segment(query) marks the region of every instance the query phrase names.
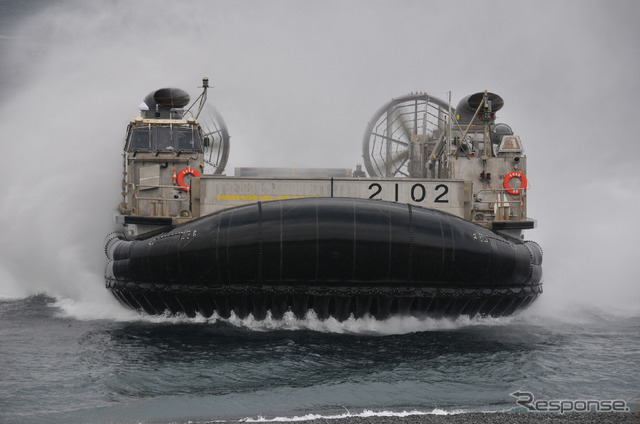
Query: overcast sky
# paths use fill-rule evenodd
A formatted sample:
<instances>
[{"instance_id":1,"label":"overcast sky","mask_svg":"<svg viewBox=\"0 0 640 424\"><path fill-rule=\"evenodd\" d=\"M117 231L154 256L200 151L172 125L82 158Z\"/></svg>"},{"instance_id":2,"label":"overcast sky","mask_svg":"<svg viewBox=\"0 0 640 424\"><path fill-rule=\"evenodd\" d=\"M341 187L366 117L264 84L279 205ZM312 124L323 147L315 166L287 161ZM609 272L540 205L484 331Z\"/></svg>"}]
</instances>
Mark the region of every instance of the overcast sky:
<instances>
[{"instance_id":1,"label":"overcast sky","mask_svg":"<svg viewBox=\"0 0 640 424\"><path fill-rule=\"evenodd\" d=\"M228 174L237 166L353 167L361 161L362 136L369 118L389 99L418 90L446 99L451 90L454 105L465 95L486 89L501 95L506 102L497 120L508 123L523 140L528 157L529 213L538 220L538 228L526 235L542 244L545 251L545 298L568 299L577 291L579 299L596 304L602 300L601 286L607 284L606 298L613 303L640 296L638 273L634 267L640 238L637 163L640 147L635 130L637 103L640 96L639 1L399 1L94 1L21 2L1 0L0 130L3 156L18 159L4 164L7 177L22 184L5 190L6 200L0 208L2 226L13 220L11 232L31 232L35 238L64 236L68 259L101 243L110 209L118 202L122 138L126 125L147 93L163 86L178 86L197 96L202 76L208 76L213 87L209 97L226 120L232 143ZM15 254L3 249L4 273L16 277ZM88 274L98 265L97 279L101 278L103 257L83 255ZM77 215L72 224L68 220L69 204ZM46 240L42 256L54 243ZM59 278L79 278L61 271Z\"/></svg>"}]
</instances>

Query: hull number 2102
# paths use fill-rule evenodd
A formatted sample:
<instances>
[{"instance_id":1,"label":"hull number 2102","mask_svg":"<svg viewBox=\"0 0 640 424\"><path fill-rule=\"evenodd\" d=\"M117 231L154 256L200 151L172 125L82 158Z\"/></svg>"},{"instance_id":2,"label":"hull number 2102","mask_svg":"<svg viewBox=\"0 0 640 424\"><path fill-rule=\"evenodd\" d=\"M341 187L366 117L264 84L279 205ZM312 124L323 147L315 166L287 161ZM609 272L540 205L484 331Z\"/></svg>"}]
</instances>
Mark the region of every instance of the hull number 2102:
<instances>
[{"instance_id":1,"label":"hull number 2102","mask_svg":"<svg viewBox=\"0 0 640 424\"><path fill-rule=\"evenodd\" d=\"M431 197L428 192L429 190L422 183L415 183L410 187L409 196L413 202L420 203ZM448 195L449 191L449 187L444 184L439 184L435 186L433 195L435 196L433 203L449 203ZM385 192L383 195L383 186L379 183L373 183L369 185L370 194L369 199L382 200L383 196L388 197ZM395 183L393 189L394 201L399 201L401 186L397 183ZM403 185L403 189L408 186Z\"/></svg>"}]
</instances>

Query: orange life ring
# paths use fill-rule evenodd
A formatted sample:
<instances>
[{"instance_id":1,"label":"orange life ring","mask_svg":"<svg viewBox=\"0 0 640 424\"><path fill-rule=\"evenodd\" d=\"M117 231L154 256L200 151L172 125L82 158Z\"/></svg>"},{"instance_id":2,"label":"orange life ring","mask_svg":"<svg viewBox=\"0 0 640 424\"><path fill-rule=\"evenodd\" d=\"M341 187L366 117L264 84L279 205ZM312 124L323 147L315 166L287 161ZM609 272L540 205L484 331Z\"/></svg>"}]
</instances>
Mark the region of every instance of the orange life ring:
<instances>
[{"instance_id":1,"label":"orange life ring","mask_svg":"<svg viewBox=\"0 0 640 424\"><path fill-rule=\"evenodd\" d=\"M179 172L177 178L177 182L181 189L185 191L190 191L191 187L184 182L184 177L189 174L190 174L195 177L200 177L200 176L199 172L195 169L189 167L184 169Z\"/></svg>"},{"instance_id":2,"label":"orange life ring","mask_svg":"<svg viewBox=\"0 0 640 424\"><path fill-rule=\"evenodd\" d=\"M503 186L506 190L507 193L514 195L519 195L521 190L527 190L527 181L526 177L523 173L516 171L509 173L505 175L504 180ZM521 180L521 185L519 188L515 188L511 187L510 182L511 178L517 178Z\"/></svg>"}]
</instances>

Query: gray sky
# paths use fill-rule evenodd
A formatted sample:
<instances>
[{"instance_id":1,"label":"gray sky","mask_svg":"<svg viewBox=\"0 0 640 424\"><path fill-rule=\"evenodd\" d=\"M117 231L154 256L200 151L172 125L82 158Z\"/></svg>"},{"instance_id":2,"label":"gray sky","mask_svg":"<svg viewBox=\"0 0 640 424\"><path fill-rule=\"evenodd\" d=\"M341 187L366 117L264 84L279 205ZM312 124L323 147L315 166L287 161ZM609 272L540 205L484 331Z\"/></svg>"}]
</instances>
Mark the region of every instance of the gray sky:
<instances>
[{"instance_id":1,"label":"gray sky","mask_svg":"<svg viewBox=\"0 0 640 424\"><path fill-rule=\"evenodd\" d=\"M522 137L528 157L530 214L539 220L539 227L527 236L540 242L545 250L546 302L571 299L577 291L579 300L595 304L602 302L601 285L607 284L605 300L613 303L640 296L635 260L640 230L637 221L640 178L634 173L640 148L633 126L640 92L639 3L634 1L408 1L131 1L50 1L26 13L21 25L11 27L2 21L1 116L3 152L25 159L9 165L9 175L19 175L26 161L36 164L21 178L49 208L49 214L37 215L33 201L22 201L21 216L44 220L40 227L19 220L13 231L50 231L66 218L65 200L74 202L79 218L67 232L92 226L88 243L81 235L70 236L68 245L81 250L93 243L100 244L109 214L118 201L121 141L127 121L137 113L137 105L148 92L164 86L178 86L197 96L202 76L208 76L213 87L209 96L225 119L232 137L228 174L237 166L353 167L361 161L361 143L366 124L376 110L393 97L422 90L445 99L452 90L454 106L465 95L486 89L501 95L506 103L497 120L508 123ZM30 121L37 103L50 105L38 125ZM12 188L4 195L24 200L24 190ZM88 270L101 264L103 257L86 257ZM0 209L4 223L16 211L6 206ZM0 7L15 11L12 0L3 0ZM58 188L61 184L75 187L74 195Z\"/></svg>"}]
</instances>

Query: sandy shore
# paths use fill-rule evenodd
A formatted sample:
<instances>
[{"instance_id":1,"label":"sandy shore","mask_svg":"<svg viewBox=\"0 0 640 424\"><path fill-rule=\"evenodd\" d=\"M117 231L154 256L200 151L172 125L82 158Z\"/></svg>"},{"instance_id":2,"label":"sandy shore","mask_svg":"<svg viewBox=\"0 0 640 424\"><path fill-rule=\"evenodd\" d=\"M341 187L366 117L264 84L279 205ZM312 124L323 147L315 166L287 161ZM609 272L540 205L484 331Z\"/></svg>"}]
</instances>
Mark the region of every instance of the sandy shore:
<instances>
[{"instance_id":1,"label":"sandy shore","mask_svg":"<svg viewBox=\"0 0 640 424\"><path fill-rule=\"evenodd\" d=\"M630 413L569 413L565 414L551 413L471 413L452 415L419 415L404 417L353 417L337 419L320 419L308 421L296 421L295 424L441 424L462 424L489 423L528 424L547 423L606 424L640 424L640 412Z\"/></svg>"}]
</instances>

